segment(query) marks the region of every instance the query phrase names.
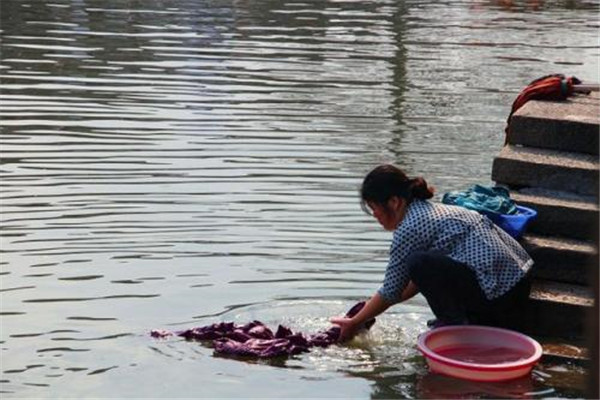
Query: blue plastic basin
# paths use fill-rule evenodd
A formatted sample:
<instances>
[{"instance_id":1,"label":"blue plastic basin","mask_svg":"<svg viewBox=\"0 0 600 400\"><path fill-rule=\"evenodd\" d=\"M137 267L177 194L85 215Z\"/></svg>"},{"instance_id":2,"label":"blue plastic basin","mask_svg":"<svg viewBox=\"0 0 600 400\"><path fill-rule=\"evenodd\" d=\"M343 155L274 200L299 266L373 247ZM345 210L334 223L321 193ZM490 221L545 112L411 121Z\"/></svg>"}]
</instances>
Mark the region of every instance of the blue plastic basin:
<instances>
[{"instance_id":1,"label":"blue plastic basin","mask_svg":"<svg viewBox=\"0 0 600 400\"><path fill-rule=\"evenodd\" d=\"M501 214L496 214L486 213L487 216L495 223L510 235L515 238L520 238L525 231L528 224L537 217L537 212L533 209L517 205L518 213L513 215Z\"/></svg>"}]
</instances>

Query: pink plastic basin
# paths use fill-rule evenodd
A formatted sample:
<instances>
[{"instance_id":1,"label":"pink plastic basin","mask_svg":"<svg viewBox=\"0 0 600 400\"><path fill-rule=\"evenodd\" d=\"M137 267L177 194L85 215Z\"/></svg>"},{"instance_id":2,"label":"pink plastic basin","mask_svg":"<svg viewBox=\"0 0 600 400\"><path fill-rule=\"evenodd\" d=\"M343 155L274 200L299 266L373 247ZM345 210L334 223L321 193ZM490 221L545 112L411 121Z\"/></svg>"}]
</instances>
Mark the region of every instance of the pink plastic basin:
<instances>
[{"instance_id":1,"label":"pink plastic basin","mask_svg":"<svg viewBox=\"0 0 600 400\"><path fill-rule=\"evenodd\" d=\"M505 329L473 325L441 327L421 334L418 339L417 347L425 356L430 369L434 372L459 378L477 381L500 381L514 379L529 374L542 355L542 349L539 343L533 339L520 333Z\"/></svg>"}]
</instances>

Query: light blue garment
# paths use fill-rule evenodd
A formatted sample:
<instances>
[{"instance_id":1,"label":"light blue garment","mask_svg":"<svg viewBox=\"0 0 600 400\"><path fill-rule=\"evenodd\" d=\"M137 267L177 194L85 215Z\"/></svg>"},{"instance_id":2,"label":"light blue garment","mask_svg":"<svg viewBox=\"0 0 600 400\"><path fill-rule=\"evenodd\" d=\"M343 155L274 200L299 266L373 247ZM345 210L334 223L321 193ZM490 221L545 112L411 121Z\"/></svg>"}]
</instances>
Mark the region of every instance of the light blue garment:
<instances>
[{"instance_id":1,"label":"light blue garment","mask_svg":"<svg viewBox=\"0 0 600 400\"><path fill-rule=\"evenodd\" d=\"M445 204L461 206L487 215L492 214L498 214L511 215L519 213L515 204L510 198L508 190L502 187L495 187L478 185L474 185L465 191L456 191L445 193L441 202Z\"/></svg>"}]
</instances>

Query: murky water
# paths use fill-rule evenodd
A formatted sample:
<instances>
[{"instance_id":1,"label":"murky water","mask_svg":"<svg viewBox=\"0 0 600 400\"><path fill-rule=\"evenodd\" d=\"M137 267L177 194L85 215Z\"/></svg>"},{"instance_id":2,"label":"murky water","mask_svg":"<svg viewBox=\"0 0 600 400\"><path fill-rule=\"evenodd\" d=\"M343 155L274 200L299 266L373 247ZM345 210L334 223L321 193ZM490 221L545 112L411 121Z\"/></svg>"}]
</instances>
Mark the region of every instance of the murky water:
<instances>
[{"instance_id":1,"label":"murky water","mask_svg":"<svg viewBox=\"0 0 600 400\"><path fill-rule=\"evenodd\" d=\"M156 341L146 335L153 328L175 329L226 320L241 322L256 319L309 332L326 328L330 316L342 314L354 301L367 297L380 285L390 236L359 209L356 190L364 173L379 162L390 161L426 178L442 192L490 180L491 162L502 145L504 122L517 91L529 81L547 73L562 72L585 80L598 81L598 1L507 2L483 1L233 1L1 0L1 11L2 293L2 397L312 397L373 398L406 397L581 397L585 373L561 366L539 366L532 377L509 386L462 382L429 374L414 342L430 315L422 297L394 308L380 319L370 334L348 346L336 346L285 360L244 362L215 357L205 345L176 340Z\"/></svg>"}]
</instances>

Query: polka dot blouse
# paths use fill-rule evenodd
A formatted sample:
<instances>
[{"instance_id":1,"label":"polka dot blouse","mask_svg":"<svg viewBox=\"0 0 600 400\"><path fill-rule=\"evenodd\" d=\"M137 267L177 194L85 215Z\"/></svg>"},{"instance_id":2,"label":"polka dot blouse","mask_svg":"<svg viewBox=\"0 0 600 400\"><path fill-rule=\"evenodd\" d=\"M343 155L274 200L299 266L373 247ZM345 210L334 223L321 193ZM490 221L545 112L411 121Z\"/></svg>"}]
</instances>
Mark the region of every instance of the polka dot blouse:
<instances>
[{"instance_id":1,"label":"polka dot blouse","mask_svg":"<svg viewBox=\"0 0 600 400\"><path fill-rule=\"evenodd\" d=\"M398 303L402 292L409 282L408 269L405 262L408 256L415 251L435 251L440 252L457 261L468 265L475 273L480 286L488 299L493 299L505 293L517 283L533 265L533 261L519 243L488 219L476 212L460 207L416 200L411 203L403 220L394 233L390 250L389 263L386 270L384 281L379 293L389 303Z\"/></svg>"}]
</instances>

